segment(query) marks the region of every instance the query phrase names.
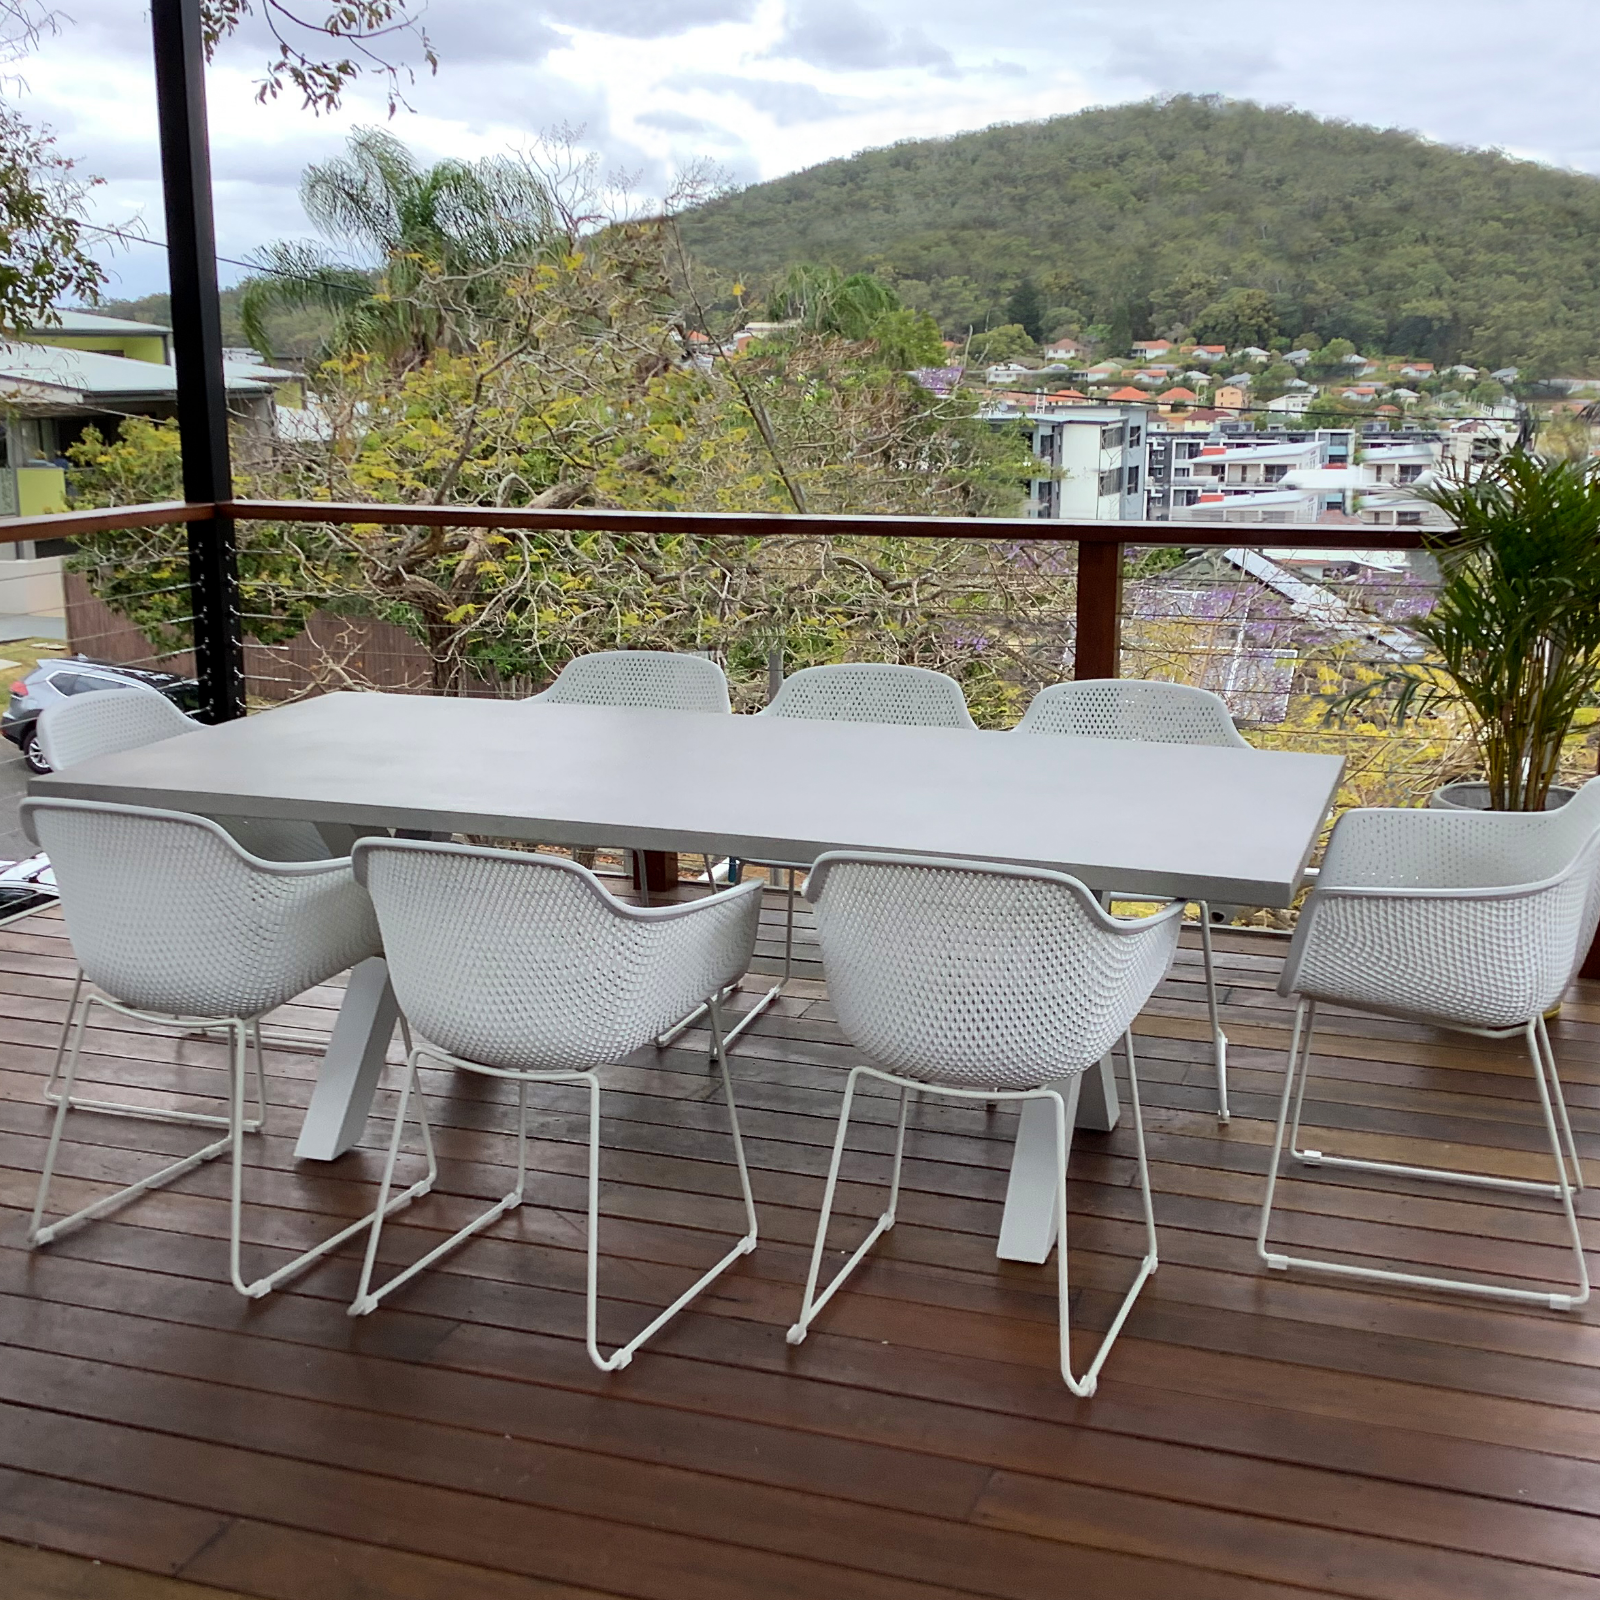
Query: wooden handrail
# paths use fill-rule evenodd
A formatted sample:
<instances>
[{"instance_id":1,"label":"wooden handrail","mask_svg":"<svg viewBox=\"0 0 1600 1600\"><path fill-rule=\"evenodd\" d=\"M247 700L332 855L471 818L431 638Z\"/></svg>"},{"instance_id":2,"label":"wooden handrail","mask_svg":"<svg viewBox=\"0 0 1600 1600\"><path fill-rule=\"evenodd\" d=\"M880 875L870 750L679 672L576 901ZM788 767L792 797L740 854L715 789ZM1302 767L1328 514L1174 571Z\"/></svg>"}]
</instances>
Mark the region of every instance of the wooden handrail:
<instances>
[{"instance_id":1,"label":"wooden handrail","mask_svg":"<svg viewBox=\"0 0 1600 1600\"><path fill-rule=\"evenodd\" d=\"M1223 524L1151 521L1073 521L1025 518L938 518L879 515L795 515L729 512L712 513L606 508L508 508L471 505L383 504L272 500L230 500L218 502L168 502L0 521L0 543L116 528L217 520L499 528L515 530L584 529L648 535L740 538L875 537L1069 543L1079 545L1075 664L1077 676L1096 678L1119 675L1123 547L1128 544L1220 549L1278 544L1329 550L1423 548L1421 530L1299 524Z\"/></svg>"},{"instance_id":2,"label":"wooden handrail","mask_svg":"<svg viewBox=\"0 0 1600 1600\"><path fill-rule=\"evenodd\" d=\"M1243 525L1156 521L1073 521L1025 518L939 518L884 515L790 515L775 513L704 512L579 508L560 509L249 500L221 502L217 510L236 519L523 529L586 529L650 534L743 537L792 537L798 535L1005 540L1111 546L1129 544L1211 548L1254 547L1264 543L1331 550L1424 548L1420 530L1293 523Z\"/></svg>"},{"instance_id":3,"label":"wooden handrail","mask_svg":"<svg viewBox=\"0 0 1600 1600\"><path fill-rule=\"evenodd\" d=\"M806 535L1003 540L1070 543L1107 547L1128 544L1209 548L1256 547L1265 543L1331 550L1424 548L1426 541L1420 530L1295 523L1227 524L1155 521L1074 521L1022 518L936 518L881 515L788 515L773 513L718 513L592 508L518 508L258 500L232 500L215 503L173 501L0 519L0 544L107 530L206 521L218 515L243 521L258 520L504 528L528 530L589 528L611 532L744 538Z\"/></svg>"},{"instance_id":4,"label":"wooden handrail","mask_svg":"<svg viewBox=\"0 0 1600 1600\"><path fill-rule=\"evenodd\" d=\"M139 504L135 506L85 510L0 519L0 544L47 538L71 538L74 534L100 532L115 529L188 523L211 520L218 509L211 503L171 501Z\"/></svg>"}]
</instances>

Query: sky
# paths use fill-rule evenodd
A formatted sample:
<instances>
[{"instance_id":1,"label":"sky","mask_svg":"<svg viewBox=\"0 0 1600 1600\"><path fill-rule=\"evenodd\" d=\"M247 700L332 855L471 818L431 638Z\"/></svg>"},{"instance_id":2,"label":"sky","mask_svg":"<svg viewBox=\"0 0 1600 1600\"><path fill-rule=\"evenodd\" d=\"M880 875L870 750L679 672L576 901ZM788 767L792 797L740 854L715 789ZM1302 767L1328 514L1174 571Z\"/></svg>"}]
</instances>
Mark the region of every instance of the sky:
<instances>
[{"instance_id":1,"label":"sky","mask_svg":"<svg viewBox=\"0 0 1600 1600\"><path fill-rule=\"evenodd\" d=\"M423 22L441 61L406 91L410 106L389 119L380 82L357 86L336 114L314 117L292 95L262 106L255 93L269 49L259 18L223 47L208 78L220 255L241 260L266 240L312 237L295 192L305 164L337 153L351 127L383 123L427 159L480 156L527 147L559 126L581 129L583 143L642 200L666 192L682 170L708 162L733 183L753 183L865 148L1179 92L1220 93L1600 173L1600 119L1593 114L1600 50L1593 0L1394 0L1382 7L1285 6L1281 0L1143 0L1038 0L1031 6L974 5L971 0L430 0ZM3 90L103 182L91 199L96 222L162 236L148 14L138 0L58 0L65 17ZM138 243L109 248L110 296L132 296L166 288L161 250ZM330 0L299 0L299 10L323 13ZM237 281L241 269L225 261L222 282ZM390 53L418 58L403 38Z\"/></svg>"}]
</instances>

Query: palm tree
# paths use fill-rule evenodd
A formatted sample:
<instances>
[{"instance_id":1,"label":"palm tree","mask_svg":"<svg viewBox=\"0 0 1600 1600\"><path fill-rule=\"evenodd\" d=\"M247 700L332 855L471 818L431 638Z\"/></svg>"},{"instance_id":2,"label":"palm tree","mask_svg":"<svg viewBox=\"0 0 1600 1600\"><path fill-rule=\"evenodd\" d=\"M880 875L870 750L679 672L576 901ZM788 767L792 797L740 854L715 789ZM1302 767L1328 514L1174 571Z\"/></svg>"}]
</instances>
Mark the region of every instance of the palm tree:
<instances>
[{"instance_id":1,"label":"palm tree","mask_svg":"<svg viewBox=\"0 0 1600 1600\"><path fill-rule=\"evenodd\" d=\"M535 257L563 234L562 221L545 182L528 164L501 156L470 163L451 159L423 168L400 140L380 129L362 127L350 136L348 154L308 168L299 189L306 214L323 237L375 259L375 266L363 271L313 243L282 241L254 253L262 272L246 282L239 312L247 340L265 354L271 354L263 320L271 310L319 308L333 314L332 348L374 350L406 365L422 359L448 336L436 297L418 293L430 281L446 280L463 306L481 309L495 294L494 269Z\"/></svg>"}]
</instances>

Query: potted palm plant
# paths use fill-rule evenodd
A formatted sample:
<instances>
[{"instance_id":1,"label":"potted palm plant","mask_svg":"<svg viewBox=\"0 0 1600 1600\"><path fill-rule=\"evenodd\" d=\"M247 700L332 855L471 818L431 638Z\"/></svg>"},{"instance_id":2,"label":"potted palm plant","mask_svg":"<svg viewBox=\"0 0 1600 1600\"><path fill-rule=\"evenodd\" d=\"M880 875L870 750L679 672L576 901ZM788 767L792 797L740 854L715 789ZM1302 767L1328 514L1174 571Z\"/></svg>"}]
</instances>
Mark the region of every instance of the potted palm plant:
<instances>
[{"instance_id":1,"label":"potted palm plant","mask_svg":"<svg viewBox=\"0 0 1600 1600\"><path fill-rule=\"evenodd\" d=\"M1529 812L1562 804L1573 792L1556 784L1562 750L1578 713L1600 688L1600 462L1547 458L1516 447L1479 468L1447 475L1416 493L1445 512L1455 526L1431 545L1441 567L1441 585L1432 612L1407 624L1433 650L1433 662L1396 667L1347 697L1347 703L1393 692L1396 720L1452 709L1465 713L1479 756L1483 777L1449 784L1430 797L1430 806Z\"/></svg>"}]
</instances>

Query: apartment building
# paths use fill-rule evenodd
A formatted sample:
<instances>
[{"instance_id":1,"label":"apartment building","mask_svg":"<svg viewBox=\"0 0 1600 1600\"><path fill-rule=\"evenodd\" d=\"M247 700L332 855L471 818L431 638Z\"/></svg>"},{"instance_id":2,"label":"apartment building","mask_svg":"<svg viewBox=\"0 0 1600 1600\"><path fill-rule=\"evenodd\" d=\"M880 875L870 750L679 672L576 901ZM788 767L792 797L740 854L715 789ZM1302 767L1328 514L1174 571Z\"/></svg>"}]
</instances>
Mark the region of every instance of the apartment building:
<instances>
[{"instance_id":1,"label":"apartment building","mask_svg":"<svg viewBox=\"0 0 1600 1600\"><path fill-rule=\"evenodd\" d=\"M1203 434L1158 426L1150 438L1148 516L1157 519L1180 518L1194 508L1219 506L1225 500L1273 495L1281 510L1294 487L1288 482L1310 473L1342 472L1351 463L1353 434L1348 430L1303 430L1274 428L1261 434L1249 422L1222 422ZM1343 499L1348 487L1340 480L1321 485L1321 504L1304 508L1314 515L1324 509L1344 509L1328 502Z\"/></svg>"},{"instance_id":2,"label":"apartment building","mask_svg":"<svg viewBox=\"0 0 1600 1600\"><path fill-rule=\"evenodd\" d=\"M1072 403L1015 395L986 408L984 415L997 422L1025 418L1040 474L1030 482L1026 512L1027 516L1053 520L1138 520L1145 516L1149 445L1149 412L1146 407Z\"/></svg>"}]
</instances>

